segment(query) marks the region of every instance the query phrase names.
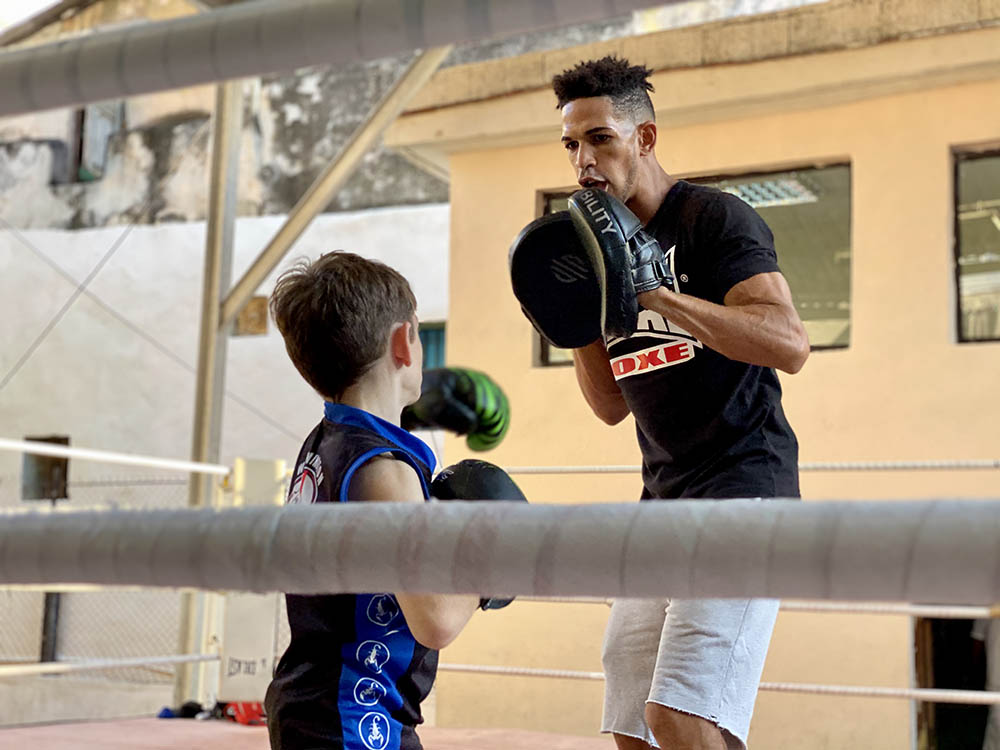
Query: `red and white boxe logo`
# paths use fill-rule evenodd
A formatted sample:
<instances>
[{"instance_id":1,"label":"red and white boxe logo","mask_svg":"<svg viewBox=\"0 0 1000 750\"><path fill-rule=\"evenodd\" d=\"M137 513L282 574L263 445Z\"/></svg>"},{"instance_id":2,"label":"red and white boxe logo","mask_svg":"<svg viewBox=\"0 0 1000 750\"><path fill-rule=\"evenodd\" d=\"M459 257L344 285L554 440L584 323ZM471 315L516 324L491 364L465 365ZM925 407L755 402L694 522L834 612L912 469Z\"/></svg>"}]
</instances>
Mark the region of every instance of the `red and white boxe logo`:
<instances>
[{"instance_id":1,"label":"red and white boxe logo","mask_svg":"<svg viewBox=\"0 0 1000 750\"><path fill-rule=\"evenodd\" d=\"M674 339L669 342L611 359L611 365L615 379L619 380L633 375L640 374L686 362L694 358L697 342L686 340Z\"/></svg>"}]
</instances>

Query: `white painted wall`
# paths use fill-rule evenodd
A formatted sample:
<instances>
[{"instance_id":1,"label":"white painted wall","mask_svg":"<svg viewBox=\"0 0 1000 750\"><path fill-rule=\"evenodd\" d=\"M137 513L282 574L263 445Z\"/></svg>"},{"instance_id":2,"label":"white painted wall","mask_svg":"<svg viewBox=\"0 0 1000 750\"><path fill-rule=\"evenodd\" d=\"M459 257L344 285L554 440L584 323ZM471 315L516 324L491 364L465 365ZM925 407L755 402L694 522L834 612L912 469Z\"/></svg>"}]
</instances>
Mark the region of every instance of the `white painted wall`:
<instances>
[{"instance_id":1,"label":"white painted wall","mask_svg":"<svg viewBox=\"0 0 1000 750\"><path fill-rule=\"evenodd\" d=\"M68 433L73 445L170 457L189 457L195 375L124 326L90 297L82 295L18 373L0 392L0 436L18 438L29 434ZM75 231L0 231L0 377L1 381L75 289L24 243L28 243L79 281L83 279L118 240L122 244L87 288L103 302L160 342L192 367L196 365L205 225L201 222ZM414 288L421 320L439 321L447 318L449 206L426 205L324 215L317 219L258 293L269 295L277 275L295 259L339 248L387 262L406 276ZM302 439L321 416L321 402L293 368L274 325L266 336L229 339L227 388L279 422L283 430L274 427L229 398L225 405L222 461L229 464L235 456L294 459ZM282 223L283 216L238 219L235 242L234 279L239 277ZM71 461L71 480L152 473ZM0 452L0 477L10 478L19 474L21 455ZM17 488L0 486L0 502Z\"/></svg>"}]
</instances>

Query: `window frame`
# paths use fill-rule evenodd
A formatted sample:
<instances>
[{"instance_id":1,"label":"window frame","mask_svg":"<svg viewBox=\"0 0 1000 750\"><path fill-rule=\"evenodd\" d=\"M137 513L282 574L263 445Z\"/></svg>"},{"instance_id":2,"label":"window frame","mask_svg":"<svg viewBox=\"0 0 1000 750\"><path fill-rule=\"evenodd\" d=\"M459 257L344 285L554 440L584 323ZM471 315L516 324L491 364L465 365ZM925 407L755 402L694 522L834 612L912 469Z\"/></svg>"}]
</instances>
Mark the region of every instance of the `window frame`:
<instances>
[{"instance_id":1,"label":"window frame","mask_svg":"<svg viewBox=\"0 0 1000 750\"><path fill-rule=\"evenodd\" d=\"M828 169L838 167L847 167L849 176L850 205L848 233L849 237L853 241L853 165L850 158L845 157L807 163L786 164L770 169L749 169L738 172L683 175L677 178L696 184L706 184L731 180L746 180L752 178L762 178L788 172ZM826 352L845 351L851 349L851 340L849 336L847 345L816 345L810 342L810 352ZM853 309L849 309L849 324L853 334ZM853 244L851 250L851 278L853 283Z\"/></svg>"},{"instance_id":2,"label":"window frame","mask_svg":"<svg viewBox=\"0 0 1000 750\"><path fill-rule=\"evenodd\" d=\"M954 327L955 343L959 345L994 344L1000 342L1000 333L991 338L965 338L963 334L963 300L961 288L961 267L960 196L960 170L963 163L993 158L1000 160L1000 145L994 142L983 146L956 146L951 148L952 164L952 242L954 306Z\"/></svg>"}]
</instances>

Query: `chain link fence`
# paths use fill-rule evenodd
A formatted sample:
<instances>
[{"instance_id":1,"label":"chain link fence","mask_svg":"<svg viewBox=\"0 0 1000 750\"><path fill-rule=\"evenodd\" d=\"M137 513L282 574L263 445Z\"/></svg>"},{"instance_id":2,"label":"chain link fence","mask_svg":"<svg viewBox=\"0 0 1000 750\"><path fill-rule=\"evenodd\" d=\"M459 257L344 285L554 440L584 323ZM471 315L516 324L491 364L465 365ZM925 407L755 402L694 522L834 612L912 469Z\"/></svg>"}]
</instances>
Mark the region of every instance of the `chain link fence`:
<instances>
[{"instance_id":1,"label":"chain link fence","mask_svg":"<svg viewBox=\"0 0 1000 750\"><path fill-rule=\"evenodd\" d=\"M58 598L58 615L55 619L55 657L57 661L84 661L173 655L178 651L181 612L179 592L165 589L99 589L62 592ZM75 509L106 508L180 509L187 506L188 480L175 475L162 476L122 473L111 476L95 476L68 482L68 498L56 505ZM0 589L0 665L41 662L46 619L44 590ZM73 679L138 684L170 684L174 678L174 669L168 665L79 672ZM48 501L22 501L20 476L0 476L0 509L30 509L43 507Z\"/></svg>"}]
</instances>

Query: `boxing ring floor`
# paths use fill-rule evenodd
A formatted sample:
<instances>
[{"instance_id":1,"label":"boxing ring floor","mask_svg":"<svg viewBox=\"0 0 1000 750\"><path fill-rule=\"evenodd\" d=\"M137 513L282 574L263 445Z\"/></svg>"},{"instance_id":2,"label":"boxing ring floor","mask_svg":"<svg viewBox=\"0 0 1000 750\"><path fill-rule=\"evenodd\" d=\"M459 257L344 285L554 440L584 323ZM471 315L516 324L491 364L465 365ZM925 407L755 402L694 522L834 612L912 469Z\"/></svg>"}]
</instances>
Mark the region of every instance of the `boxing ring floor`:
<instances>
[{"instance_id":1,"label":"boxing ring floor","mask_svg":"<svg viewBox=\"0 0 1000 750\"><path fill-rule=\"evenodd\" d=\"M265 727L247 727L229 721L211 720L141 718L111 721L38 725L0 729L0 748L30 748L34 750L176 750L269 750ZM577 737L519 730L489 729L462 729L426 727L419 731L425 750L511 750L609 750L614 747L612 739L596 737Z\"/></svg>"}]
</instances>

